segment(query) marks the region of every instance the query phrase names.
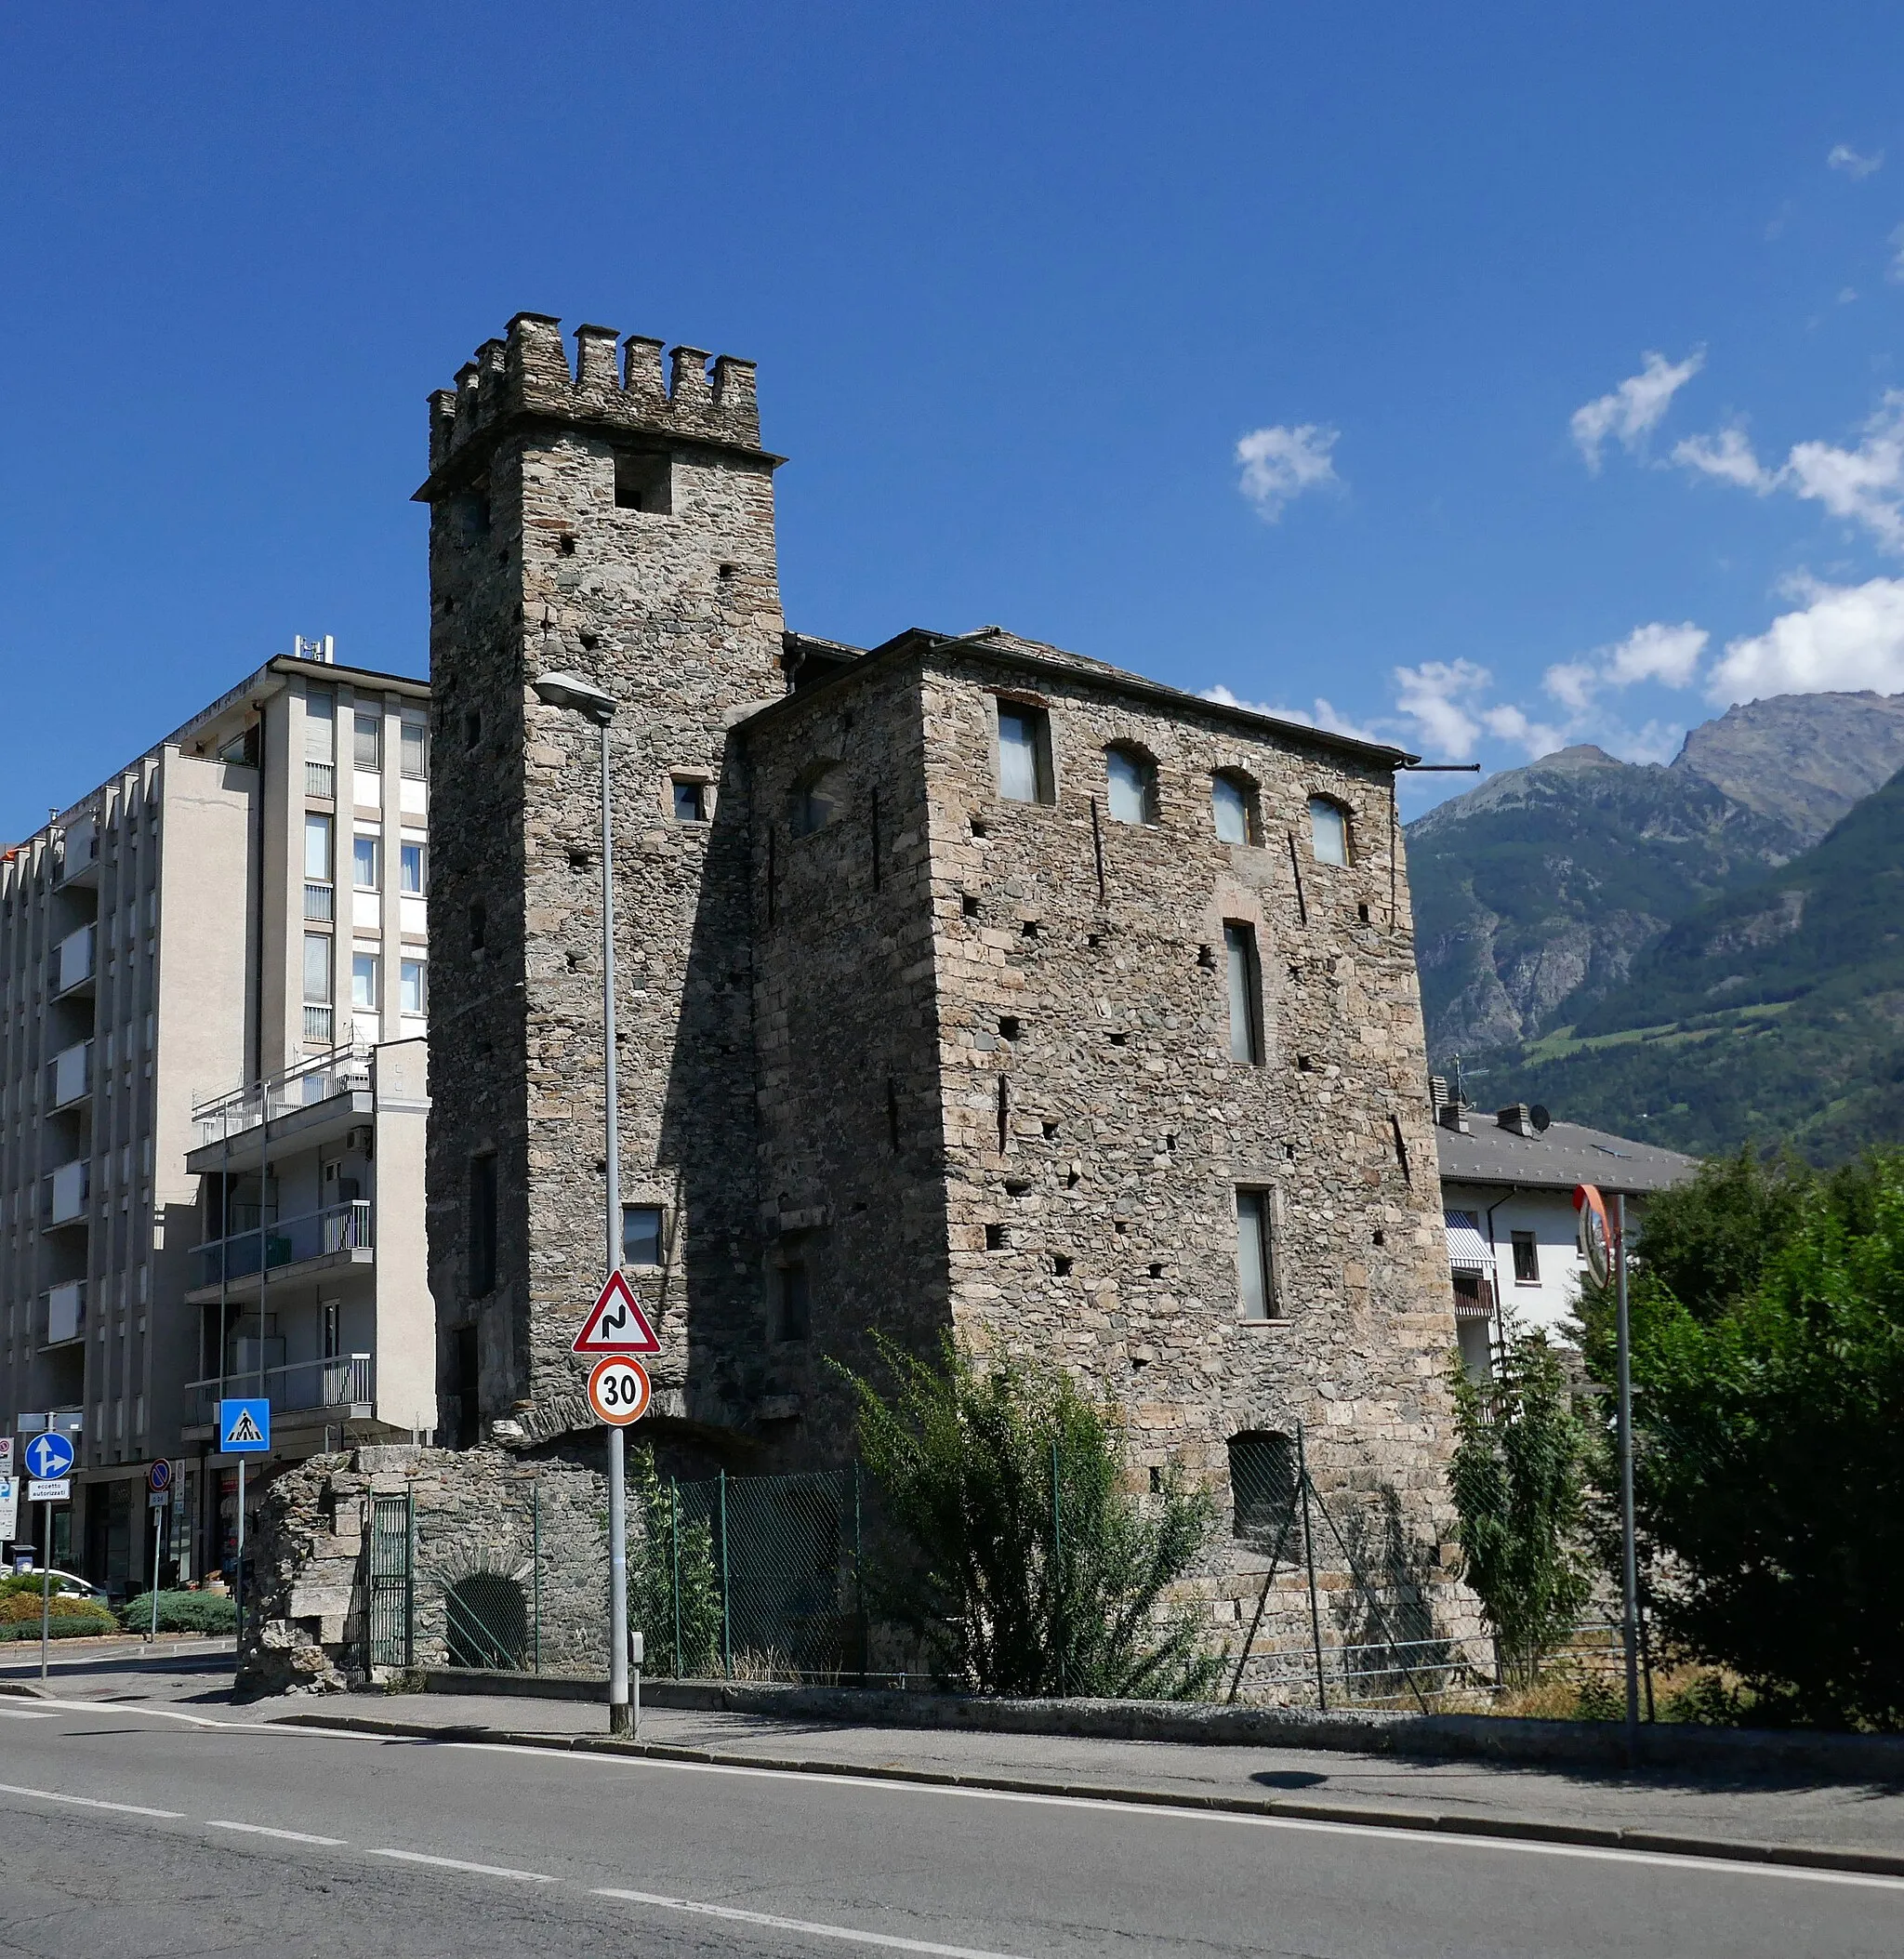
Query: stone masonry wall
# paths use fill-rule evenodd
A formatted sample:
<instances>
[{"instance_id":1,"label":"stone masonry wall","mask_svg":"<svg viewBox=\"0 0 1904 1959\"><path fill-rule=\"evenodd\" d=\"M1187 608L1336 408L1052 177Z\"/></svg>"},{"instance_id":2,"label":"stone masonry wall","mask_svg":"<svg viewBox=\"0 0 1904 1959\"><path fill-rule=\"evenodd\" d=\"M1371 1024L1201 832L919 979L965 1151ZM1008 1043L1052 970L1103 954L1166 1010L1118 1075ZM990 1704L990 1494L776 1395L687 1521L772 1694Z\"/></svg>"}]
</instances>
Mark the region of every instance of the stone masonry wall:
<instances>
[{"instance_id":1,"label":"stone masonry wall","mask_svg":"<svg viewBox=\"0 0 1904 1959\"><path fill-rule=\"evenodd\" d=\"M668 1248L664 1268L637 1278L667 1346L654 1367L658 1414L716 1431L741 1420L758 1393L759 1236L749 1163L753 1080L746 784L729 760L729 724L783 691L770 457L759 446L750 367L723 361L709 390L703 353L678 349L671 390L661 388L658 342L629 340L625 376L615 376L613 333L583 327L573 374L554 322L525 315L436 402L432 460L432 676L445 733L432 777L441 826L457 836L439 850L438 959L459 969L432 1004L431 1279L444 1323L482 1325L483 1416L530 1442L587 1421L569 1343L604 1275L599 771L596 729L570 712L539 704L529 683L549 671L577 672L613 695L622 1199L664 1207ZM496 1148L508 1201L498 1284L486 1300L469 1297L464 1203L470 1154ZM711 821L676 820L675 780L702 783ZM631 457L647 474L641 508L617 503L617 470ZM474 959L468 946L469 905L486 902L488 946ZM485 717L480 746L462 748L457 732L472 710Z\"/></svg>"}]
</instances>

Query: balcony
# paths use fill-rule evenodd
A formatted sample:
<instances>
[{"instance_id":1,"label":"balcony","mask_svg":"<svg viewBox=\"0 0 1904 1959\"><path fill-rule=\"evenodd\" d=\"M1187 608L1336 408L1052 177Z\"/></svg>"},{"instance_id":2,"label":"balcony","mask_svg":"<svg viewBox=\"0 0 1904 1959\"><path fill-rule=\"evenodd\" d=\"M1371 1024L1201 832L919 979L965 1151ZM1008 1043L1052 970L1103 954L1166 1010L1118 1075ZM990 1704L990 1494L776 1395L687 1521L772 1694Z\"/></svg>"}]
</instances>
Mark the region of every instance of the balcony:
<instances>
[{"instance_id":1,"label":"balcony","mask_svg":"<svg viewBox=\"0 0 1904 1959\"><path fill-rule=\"evenodd\" d=\"M302 1010L303 1043L308 1046L327 1046L335 1039L335 1011L331 1005L306 1003Z\"/></svg>"},{"instance_id":2,"label":"balcony","mask_svg":"<svg viewBox=\"0 0 1904 1959\"><path fill-rule=\"evenodd\" d=\"M97 821L89 817L73 824L67 829L61 843L57 880L63 886L90 884L94 881L99 860L99 840Z\"/></svg>"},{"instance_id":3,"label":"balcony","mask_svg":"<svg viewBox=\"0 0 1904 1959\"><path fill-rule=\"evenodd\" d=\"M277 1123L298 1112L344 1097L366 1097L363 1109L345 1111L360 1118L367 1116L371 1079L368 1046L353 1044L329 1049L265 1081L196 1105L192 1112L194 1152L233 1141L268 1121ZM322 1013L327 1037L333 1009L305 1006L305 1038L311 1038L312 1013ZM195 1174L219 1166L187 1162Z\"/></svg>"},{"instance_id":4,"label":"balcony","mask_svg":"<svg viewBox=\"0 0 1904 1959\"><path fill-rule=\"evenodd\" d=\"M328 882L307 879L304 885L304 918L307 922L333 922L335 909L333 886Z\"/></svg>"},{"instance_id":5,"label":"balcony","mask_svg":"<svg viewBox=\"0 0 1904 1959\"><path fill-rule=\"evenodd\" d=\"M52 976L55 998L62 998L91 987L97 971L97 927L88 923L75 931L60 942L54 955Z\"/></svg>"},{"instance_id":6,"label":"balcony","mask_svg":"<svg viewBox=\"0 0 1904 1959\"><path fill-rule=\"evenodd\" d=\"M218 1400L268 1395L274 1416L314 1411L337 1411L348 1419L369 1420L374 1410L374 1361L370 1353L355 1354L217 1376L187 1383L184 1420L187 1425L214 1425L217 1421Z\"/></svg>"},{"instance_id":7,"label":"balcony","mask_svg":"<svg viewBox=\"0 0 1904 1959\"><path fill-rule=\"evenodd\" d=\"M90 1197L90 1161L82 1158L61 1165L43 1180L41 1215L44 1227L50 1229L85 1222Z\"/></svg>"},{"instance_id":8,"label":"balcony","mask_svg":"<svg viewBox=\"0 0 1904 1959\"><path fill-rule=\"evenodd\" d=\"M335 801L335 769L333 763L306 760L305 766L305 792L308 799L325 801Z\"/></svg>"},{"instance_id":9,"label":"balcony","mask_svg":"<svg viewBox=\"0 0 1904 1959\"><path fill-rule=\"evenodd\" d=\"M48 1066L49 1088L48 1108L53 1111L70 1108L91 1092L93 1041L86 1040L62 1051Z\"/></svg>"},{"instance_id":10,"label":"balcony","mask_svg":"<svg viewBox=\"0 0 1904 1959\"><path fill-rule=\"evenodd\" d=\"M46 1304L46 1330L41 1344L42 1350L59 1348L85 1339L86 1284L86 1280L74 1280L54 1287L43 1295Z\"/></svg>"},{"instance_id":11,"label":"balcony","mask_svg":"<svg viewBox=\"0 0 1904 1959\"><path fill-rule=\"evenodd\" d=\"M311 1276L335 1266L374 1264L373 1204L362 1198L287 1219L274 1220L194 1249L191 1254L188 1298L194 1304L207 1303L222 1290L236 1297L255 1297L270 1280Z\"/></svg>"}]
</instances>

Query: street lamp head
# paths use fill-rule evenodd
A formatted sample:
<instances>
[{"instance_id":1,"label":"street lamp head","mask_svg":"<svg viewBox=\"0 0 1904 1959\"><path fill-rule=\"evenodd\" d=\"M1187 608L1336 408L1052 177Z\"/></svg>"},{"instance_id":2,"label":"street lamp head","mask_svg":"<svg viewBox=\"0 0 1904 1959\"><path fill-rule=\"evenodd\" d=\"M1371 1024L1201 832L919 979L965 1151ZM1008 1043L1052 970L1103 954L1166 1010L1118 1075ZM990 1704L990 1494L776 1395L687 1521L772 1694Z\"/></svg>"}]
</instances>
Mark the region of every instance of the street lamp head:
<instances>
[{"instance_id":1,"label":"street lamp head","mask_svg":"<svg viewBox=\"0 0 1904 1959\"><path fill-rule=\"evenodd\" d=\"M573 673L558 672L540 677L532 683L539 699L545 704L579 712L603 726L613 719L618 705L613 696L586 679Z\"/></svg>"}]
</instances>

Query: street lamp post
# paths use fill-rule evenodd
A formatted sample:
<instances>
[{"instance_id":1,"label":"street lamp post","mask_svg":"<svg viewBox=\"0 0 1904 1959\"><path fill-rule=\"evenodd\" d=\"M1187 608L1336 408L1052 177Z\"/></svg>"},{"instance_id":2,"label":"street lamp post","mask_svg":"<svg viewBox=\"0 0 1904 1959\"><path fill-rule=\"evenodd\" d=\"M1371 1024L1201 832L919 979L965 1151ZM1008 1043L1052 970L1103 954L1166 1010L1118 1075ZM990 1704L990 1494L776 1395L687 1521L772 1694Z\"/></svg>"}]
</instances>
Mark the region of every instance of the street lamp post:
<instances>
[{"instance_id":1,"label":"street lamp post","mask_svg":"<svg viewBox=\"0 0 1904 1959\"><path fill-rule=\"evenodd\" d=\"M615 968L612 795L610 726L618 705L607 693L577 675L557 672L534 682L535 692L544 704L578 712L594 721L600 731L605 1147L605 1231L609 1273L620 1268L623 1255L619 1187L619 1142ZM611 1425L608 1436L610 1572L609 1648L611 1734L632 1733L628 1674L627 1591L625 1453L623 1428Z\"/></svg>"}]
</instances>

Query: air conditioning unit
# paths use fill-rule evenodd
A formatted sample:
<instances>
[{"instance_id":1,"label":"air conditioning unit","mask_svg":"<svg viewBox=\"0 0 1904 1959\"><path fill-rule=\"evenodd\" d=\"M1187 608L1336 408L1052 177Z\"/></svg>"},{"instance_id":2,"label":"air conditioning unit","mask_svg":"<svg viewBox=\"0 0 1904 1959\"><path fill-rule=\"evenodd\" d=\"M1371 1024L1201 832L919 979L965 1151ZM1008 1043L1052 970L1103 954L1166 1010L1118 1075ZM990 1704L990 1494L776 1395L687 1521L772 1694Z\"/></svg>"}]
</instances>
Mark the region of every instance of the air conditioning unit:
<instances>
[{"instance_id":1,"label":"air conditioning unit","mask_svg":"<svg viewBox=\"0 0 1904 1959\"><path fill-rule=\"evenodd\" d=\"M374 1131L368 1126L360 1126L348 1132L345 1141L346 1150L368 1156L372 1147Z\"/></svg>"}]
</instances>

